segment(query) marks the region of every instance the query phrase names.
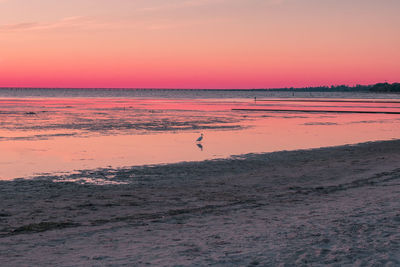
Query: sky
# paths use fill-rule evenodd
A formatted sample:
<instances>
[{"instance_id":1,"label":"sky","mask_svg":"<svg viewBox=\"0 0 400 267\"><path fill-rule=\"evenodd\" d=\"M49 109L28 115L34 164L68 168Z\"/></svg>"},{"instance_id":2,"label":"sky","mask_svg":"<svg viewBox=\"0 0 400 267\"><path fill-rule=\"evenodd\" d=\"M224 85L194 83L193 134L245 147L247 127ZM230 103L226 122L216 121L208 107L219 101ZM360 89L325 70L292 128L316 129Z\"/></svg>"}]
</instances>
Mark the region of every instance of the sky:
<instances>
[{"instance_id":1,"label":"sky","mask_svg":"<svg viewBox=\"0 0 400 267\"><path fill-rule=\"evenodd\" d=\"M294 87L346 84L350 85L400 81L400 0L56 0L0 0L0 87L95 87L138 88L269 88Z\"/></svg>"}]
</instances>

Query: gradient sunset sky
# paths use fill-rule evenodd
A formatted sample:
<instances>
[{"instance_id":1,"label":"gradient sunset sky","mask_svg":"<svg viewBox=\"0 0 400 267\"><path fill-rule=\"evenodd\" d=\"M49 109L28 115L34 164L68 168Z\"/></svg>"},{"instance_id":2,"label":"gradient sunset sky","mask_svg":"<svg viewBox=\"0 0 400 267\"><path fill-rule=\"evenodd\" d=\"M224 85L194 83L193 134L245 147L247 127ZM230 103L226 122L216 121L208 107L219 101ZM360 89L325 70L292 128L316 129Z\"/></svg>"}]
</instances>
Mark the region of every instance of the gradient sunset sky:
<instances>
[{"instance_id":1,"label":"gradient sunset sky","mask_svg":"<svg viewBox=\"0 0 400 267\"><path fill-rule=\"evenodd\" d=\"M400 81L400 0L56 0L0 0L0 87L122 87L145 88L260 88L295 87L340 84L370 84L384 81L393 82Z\"/></svg>"}]
</instances>

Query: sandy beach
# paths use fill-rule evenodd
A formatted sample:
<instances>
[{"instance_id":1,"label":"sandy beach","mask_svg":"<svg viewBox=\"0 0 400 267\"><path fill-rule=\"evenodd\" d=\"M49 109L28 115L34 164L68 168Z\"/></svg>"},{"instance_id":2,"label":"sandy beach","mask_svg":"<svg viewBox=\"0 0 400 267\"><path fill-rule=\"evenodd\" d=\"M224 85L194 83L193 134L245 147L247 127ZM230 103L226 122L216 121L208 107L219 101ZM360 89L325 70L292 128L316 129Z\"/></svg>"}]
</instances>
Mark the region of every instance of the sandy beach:
<instances>
[{"instance_id":1,"label":"sandy beach","mask_svg":"<svg viewBox=\"0 0 400 267\"><path fill-rule=\"evenodd\" d=\"M170 266L202 266L206 265L225 266L267 266L320 265L396 266L400 265L400 183L400 140L327 148L248 155L238 158L125 169L101 169L57 177L51 176L28 180L0 181L0 260L3 266L140 266L147 265ZM107 185L79 184L79 179L103 178Z\"/></svg>"},{"instance_id":2,"label":"sandy beach","mask_svg":"<svg viewBox=\"0 0 400 267\"><path fill-rule=\"evenodd\" d=\"M163 267L236 266L400 266L400 1L232 0L82 0L78 1L20 0L0 0L0 267L159 266Z\"/></svg>"}]
</instances>

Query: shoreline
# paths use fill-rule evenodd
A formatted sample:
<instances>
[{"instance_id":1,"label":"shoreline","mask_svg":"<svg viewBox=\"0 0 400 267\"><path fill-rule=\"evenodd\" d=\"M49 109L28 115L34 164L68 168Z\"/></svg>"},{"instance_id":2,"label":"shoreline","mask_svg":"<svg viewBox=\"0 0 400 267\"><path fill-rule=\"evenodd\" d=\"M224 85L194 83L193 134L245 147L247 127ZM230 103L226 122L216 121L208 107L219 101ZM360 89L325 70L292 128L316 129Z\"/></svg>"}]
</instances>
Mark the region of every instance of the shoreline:
<instances>
[{"instance_id":1,"label":"shoreline","mask_svg":"<svg viewBox=\"0 0 400 267\"><path fill-rule=\"evenodd\" d=\"M0 181L0 259L5 265L22 266L27 264L38 265L105 265L109 264L132 265L227 265L332 264L336 265L365 264L386 264L395 266L400 263L400 235L397 231L400 227L400 202L398 198L400 191L400 140L392 140L314 149L276 152L261 154L250 154L230 159L191 162L124 169L108 169L88 170L73 174L68 178L101 178L128 184L95 185L59 182L53 183L51 176L30 180Z\"/></svg>"}]
</instances>

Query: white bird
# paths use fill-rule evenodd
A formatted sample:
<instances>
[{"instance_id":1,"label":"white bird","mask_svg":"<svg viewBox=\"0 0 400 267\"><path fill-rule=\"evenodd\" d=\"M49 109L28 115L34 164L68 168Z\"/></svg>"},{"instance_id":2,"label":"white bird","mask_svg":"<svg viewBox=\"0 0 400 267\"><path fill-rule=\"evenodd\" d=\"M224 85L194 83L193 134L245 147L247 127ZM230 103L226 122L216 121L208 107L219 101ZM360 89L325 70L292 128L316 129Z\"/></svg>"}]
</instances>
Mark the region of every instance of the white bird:
<instances>
[{"instance_id":1,"label":"white bird","mask_svg":"<svg viewBox=\"0 0 400 267\"><path fill-rule=\"evenodd\" d=\"M203 138L203 133L201 133L201 136L195 141L200 142L201 142Z\"/></svg>"}]
</instances>

